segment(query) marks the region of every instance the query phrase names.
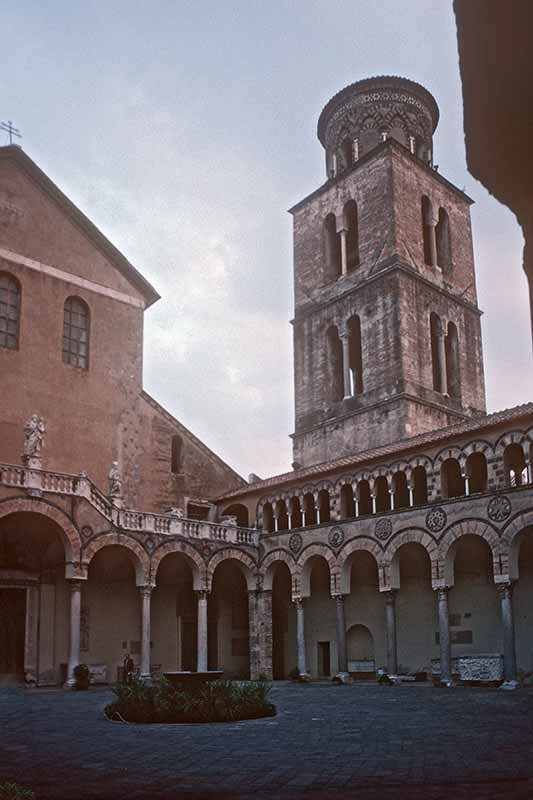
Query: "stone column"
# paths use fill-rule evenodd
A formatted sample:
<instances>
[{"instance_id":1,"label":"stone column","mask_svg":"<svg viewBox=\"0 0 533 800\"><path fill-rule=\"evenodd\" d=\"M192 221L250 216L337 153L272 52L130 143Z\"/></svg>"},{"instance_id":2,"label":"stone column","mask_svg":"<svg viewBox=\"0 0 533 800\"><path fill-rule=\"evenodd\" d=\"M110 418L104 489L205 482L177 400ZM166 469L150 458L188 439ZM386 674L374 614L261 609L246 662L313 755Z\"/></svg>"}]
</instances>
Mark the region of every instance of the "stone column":
<instances>
[{"instance_id":1,"label":"stone column","mask_svg":"<svg viewBox=\"0 0 533 800\"><path fill-rule=\"evenodd\" d=\"M347 653L346 630L345 616L344 597L343 595L335 595L336 609L336 626L337 640L338 662L338 672L344 674L348 675Z\"/></svg>"},{"instance_id":2,"label":"stone column","mask_svg":"<svg viewBox=\"0 0 533 800\"><path fill-rule=\"evenodd\" d=\"M295 599L297 616L297 665L301 676L307 676L308 674L306 664L305 622L304 600L301 598Z\"/></svg>"},{"instance_id":3,"label":"stone column","mask_svg":"<svg viewBox=\"0 0 533 800\"><path fill-rule=\"evenodd\" d=\"M354 501L355 505L355 516L356 518L359 517L359 500L356 494L355 497Z\"/></svg>"},{"instance_id":4,"label":"stone column","mask_svg":"<svg viewBox=\"0 0 533 800\"><path fill-rule=\"evenodd\" d=\"M249 602L249 641L250 663L250 678L257 681L261 675L268 679L272 679L272 591L249 590L248 594Z\"/></svg>"},{"instance_id":5,"label":"stone column","mask_svg":"<svg viewBox=\"0 0 533 800\"><path fill-rule=\"evenodd\" d=\"M444 334L442 328L442 324L441 322L437 335L438 357L438 362L441 386L441 391L443 395L448 396L447 378L446 371L446 363L445 340Z\"/></svg>"},{"instance_id":6,"label":"stone column","mask_svg":"<svg viewBox=\"0 0 533 800\"><path fill-rule=\"evenodd\" d=\"M376 497L373 493L371 496L372 512L374 515L376 512Z\"/></svg>"},{"instance_id":7,"label":"stone column","mask_svg":"<svg viewBox=\"0 0 533 800\"><path fill-rule=\"evenodd\" d=\"M202 672L207 671L208 667L208 592L203 590L196 591L198 604L197 609L197 671Z\"/></svg>"},{"instance_id":8,"label":"stone column","mask_svg":"<svg viewBox=\"0 0 533 800\"><path fill-rule=\"evenodd\" d=\"M463 473L462 471L462 475L464 482L465 492L465 496L470 496L470 492L469 477L465 470Z\"/></svg>"},{"instance_id":9,"label":"stone column","mask_svg":"<svg viewBox=\"0 0 533 800\"><path fill-rule=\"evenodd\" d=\"M395 675L397 671L397 653L396 630L396 590L391 590L386 592L385 598L386 602L386 621L387 643L387 670L389 675Z\"/></svg>"},{"instance_id":10,"label":"stone column","mask_svg":"<svg viewBox=\"0 0 533 800\"><path fill-rule=\"evenodd\" d=\"M81 608L81 590L82 582L79 580L69 580L70 590L70 629L67 686L71 687L75 684L74 673L74 669L80 662L80 630Z\"/></svg>"},{"instance_id":11,"label":"stone column","mask_svg":"<svg viewBox=\"0 0 533 800\"><path fill-rule=\"evenodd\" d=\"M427 221L429 237L430 254L431 262L431 266L434 268L438 268L437 252L436 235L436 227L438 220L432 216Z\"/></svg>"},{"instance_id":12,"label":"stone column","mask_svg":"<svg viewBox=\"0 0 533 800\"><path fill-rule=\"evenodd\" d=\"M344 399L352 396L351 386L350 371L349 344L349 335L346 333L341 336L343 356L343 385Z\"/></svg>"},{"instance_id":13,"label":"stone column","mask_svg":"<svg viewBox=\"0 0 533 800\"><path fill-rule=\"evenodd\" d=\"M320 507L318 504L315 506L316 516L316 522L317 524L321 524L321 518Z\"/></svg>"},{"instance_id":14,"label":"stone column","mask_svg":"<svg viewBox=\"0 0 533 800\"><path fill-rule=\"evenodd\" d=\"M341 229L339 233L340 233L341 257L341 273L343 276L347 274L347 229Z\"/></svg>"},{"instance_id":15,"label":"stone column","mask_svg":"<svg viewBox=\"0 0 533 800\"><path fill-rule=\"evenodd\" d=\"M504 682L501 688L510 689L518 688L516 664L516 658L515 635L513 605L512 597L514 588L512 583L498 585L498 591L500 599L503 628L504 650Z\"/></svg>"},{"instance_id":16,"label":"stone column","mask_svg":"<svg viewBox=\"0 0 533 800\"><path fill-rule=\"evenodd\" d=\"M39 589L37 584L28 587L26 590L26 607L25 630L24 657L24 672L25 682L29 684L36 684L38 679L37 671L38 655L38 633L40 624L39 615Z\"/></svg>"},{"instance_id":17,"label":"stone column","mask_svg":"<svg viewBox=\"0 0 533 800\"><path fill-rule=\"evenodd\" d=\"M390 508L391 510L395 510L395 493L394 489L389 489L390 501Z\"/></svg>"},{"instance_id":18,"label":"stone column","mask_svg":"<svg viewBox=\"0 0 533 800\"><path fill-rule=\"evenodd\" d=\"M150 661L151 625L151 598L152 586L141 586L139 589L141 597L141 652L140 675L141 679L149 679L151 675Z\"/></svg>"},{"instance_id":19,"label":"stone column","mask_svg":"<svg viewBox=\"0 0 533 800\"><path fill-rule=\"evenodd\" d=\"M440 643L440 679L442 684L446 686L452 686L451 643L449 621L448 586L437 589L438 601L439 635Z\"/></svg>"},{"instance_id":20,"label":"stone column","mask_svg":"<svg viewBox=\"0 0 533 800\"><path fill-rule=\"evenodd\" d=\"M409 503L409 507L413 507L414 505L414 493L413 486L412 482L408 482Z\"/></svg>"},{"instance_id":21,"label":"stone column","mask_svg":"<svg viewBox=\"0 0 533 800\"><path fill-rule=\"evenodd\" d=\"M274 521L274 532L278 532L279 528L279 512L277 511L273 513Z\"/></svg>"}]
</instances>

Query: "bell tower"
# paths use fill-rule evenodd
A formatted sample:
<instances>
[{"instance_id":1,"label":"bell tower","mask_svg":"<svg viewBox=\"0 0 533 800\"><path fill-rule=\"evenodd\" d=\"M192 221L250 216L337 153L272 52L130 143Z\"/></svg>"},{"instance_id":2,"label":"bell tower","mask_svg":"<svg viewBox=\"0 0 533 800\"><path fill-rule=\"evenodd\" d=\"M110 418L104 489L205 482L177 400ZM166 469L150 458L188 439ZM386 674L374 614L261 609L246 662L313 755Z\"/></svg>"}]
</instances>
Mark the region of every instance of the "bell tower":
<instances>
[{"instance_id":1,"label":"bell tower","mask_svg":"<svg viewBox=\"0 0 533 800\"><path fill-rule=\"evenodd\" d=\"M434 168L432 139L440 114L433 96L416 82L396 77L376 77L356 82L336 94L323 109L318 122L318 137L325 150L327 181L291 209L294 227L294 322L295 431L293 435L294 466L309 466L398 441L461 421L468 416L486 412L479 309L477 303L470 217L471 200Z\"/></svg>"}]
</instances>

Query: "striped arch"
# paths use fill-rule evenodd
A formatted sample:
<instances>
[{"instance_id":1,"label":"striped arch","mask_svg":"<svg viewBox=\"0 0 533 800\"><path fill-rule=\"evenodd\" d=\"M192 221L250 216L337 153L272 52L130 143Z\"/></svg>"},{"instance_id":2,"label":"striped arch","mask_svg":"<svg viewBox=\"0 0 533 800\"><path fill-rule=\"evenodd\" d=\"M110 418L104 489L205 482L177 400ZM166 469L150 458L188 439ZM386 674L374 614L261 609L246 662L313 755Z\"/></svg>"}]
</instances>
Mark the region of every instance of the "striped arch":
<instances>
[{"instance_id":1,"label":"striped arch","mask_svg":"<svg viewBox=\"0 0 533 800\"><path fill-rule=\"evenodd\" d=\"M337 556L337 561L340 566L340 593L345 594L349 594L351 590L351 569L352 563L358 552L365 551L370 553L375 559L379 568L383 561L383 551L376 541L370 538L364 537L358 537L347 542Z\"/></svg>"},{"instance_id":2,"label":"striped arch","mask_svg":"<svg viewBox=\"0 0 533 800\"><path fill-rule=\"evenodd\" d=\"M400 589L399 551L402 546L406 544L413 543L421 545L426 551L430 560L432 578L436 577L438 573L438 564L439 548L434 538L423 529L411 528L398 533L388 542L384 553L384 558L388 572L388 581L390 589Z\"/></svg>"},{"instance_id":3,"label":"striped arch","mask_svg":"<svg viewBox=\"0 0 533 800\"><path fill-rule=\"evenodd\" d=\"M193 588L196 590L205 590L207 581L206 578L206 566L204 561L200 555L192 545L183 541L173 541L162 544L156 549L152 555L150 565L150 573L151 583L155 586L157 578L157 574L161 561L168 555L176 553L184 557L191 569L193 577Z\"/></svg>"},{"instance_id":4,"label":"striped arch","mask_svg":"<svg viewBox=\"0 0 533 800\"><path fill-rule=\"evenodd\" d=\"M489 442L485 440L474 440L469 442L462 448L464 456L467 457L476 452L484 454L487 458L493 455L494 450L493 445Z\"/></svg>"},{"instance_id":5,"label":"striped arch","mask_svg":"<svg viewBox=\"0 0 533 800\"><path fill-rule=\"evenodd\" d=\"M59 527L63 544L65 549L66 573L66 578L78 577L82 543L77 529L64 511L42 499L25 497L9 498L0 503L0 519L12 514L25 513L36 514L47 518L55 523Z\"/></svg>"},{"instance_id":6,"label":"striped arch","mask_svg":"<svg viewBox=\"0 0 533 800\"><path fill-rule=\"evenodd\" d=\"M247 585L249 591L257 589L257 567L256 563L252 557L246 553L236 548L226 548L215 553L208 562L207 567L207 589L211 592L214 574L216 569L223 561L232 560L238 562L240 568L245 578Z\"/></svg>"},{"instance_id":7,"label":"striped arch","mask_svg":"<svg viewBox=\"0 0 533 800\"><path fill-rule=\"evenodd\" d=\"M438 548L438 565L439 577L444 578L445 585L454 586L454 560L457 542L464 536L470 534L478 536L488 543L492 553L494 576L496 581L501 572L500 563L501 542L495 530L487 523L482 520L473 519L458 522L449 527Z\"/></svg>"},{"instance_id":8,"label":"striped arch","mask_svg":"<svg viewBox=\"0 0 533 800\"><path fill-rule=\"evenodd\" d=\"M86 576L87 575L89 566L96 553L105 547L114 545L118 545L125 549L133 564L135 569L136 579L136 586L150 585L150 564L149 557L140 543L131 537L121 533L112 532L100 535L93 539L83 551L82 558L82 565Z\"/></svg>"},{"instance_id":9,"label":"striped arch","mask_svg":"<svg viewBox=\"0 0 533 800\"><path fill-rule=\"evenodd\" d=\"M288 567L291 577L291 584L294 585L295 580L298 581L300 571L293 556L287 551L283 549L278 549L268 554L261 563L260 570L264 590L272 591L275 568L277 563L284 563Z\"/></svg>"},{"instance_id":10,"label":"striped arch","mask_svg":"<svg viewBox=\"0 0 533 800\"><path fill-rule=\"evenodd\" d=\"M524 534L529 527L533 530L533 509L519 514L510 521L504 529L501 541L501 551L502 561L507 563L507 573L510 580L517 580L519 576L519 571L518 566L520 545Z\"/></svg>"},{"instance_id":11,"label":"striped arch","mask_svg":"<svg viewBox=\"0 0 533 800\"><path fill-rule=\"evenodd\" d=\"M297 563L300 569L300 597L309 597L311 593L310 586L311 560L316 556L321 557L327 562L330 574L330 581L333 591L340 582L340 572L337 560L332 550L324 544L314 543L305 548L300 555Z\"/></svg>"},{"instance_id":12,"label":"striped arch","mask_svg":"<svg viewBox=\"0 0 533 800\"><path fill-rule=\"evenodd\" d=\"M463 451L460 447L453 445L442 449L435 457L434 462L434 467L439 470L444 462L449 458L455 458L461 465L465 461L465 457Z\"/></svg>"},{"instance_id":13,"label":"striped arch","mask_svg":"<svg viewBox=\"0 0 533 800\"><path fill-rule=\"evenodd\" d=\"M528 444L528 435L522 431L518 430L513 431L507 431L500 437L494 446L494 451L497 457L502 458L505 450L510 444L518 444L523 446Z\"/></svg>"}]
</instances>

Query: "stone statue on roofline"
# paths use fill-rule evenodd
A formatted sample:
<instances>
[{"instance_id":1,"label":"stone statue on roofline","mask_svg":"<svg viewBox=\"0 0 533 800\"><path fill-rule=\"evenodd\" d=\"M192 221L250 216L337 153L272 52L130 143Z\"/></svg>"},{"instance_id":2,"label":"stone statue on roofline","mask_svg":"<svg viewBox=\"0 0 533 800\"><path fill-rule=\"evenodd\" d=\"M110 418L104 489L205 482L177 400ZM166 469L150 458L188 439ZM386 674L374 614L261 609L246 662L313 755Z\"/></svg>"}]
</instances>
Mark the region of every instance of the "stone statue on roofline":
<instances>
[{"instance_id":1,"label":"stone statue on roofline","mask_svg":"<svg viewBox=\"0 0 533 800\"><path fill-rule=\"evenodd\" d=\"M40 467L41 455L46 427L44 418L36 414L32 414L24 427L24 431L23 462L29 466Z\"/></svg>"}]
</instances>

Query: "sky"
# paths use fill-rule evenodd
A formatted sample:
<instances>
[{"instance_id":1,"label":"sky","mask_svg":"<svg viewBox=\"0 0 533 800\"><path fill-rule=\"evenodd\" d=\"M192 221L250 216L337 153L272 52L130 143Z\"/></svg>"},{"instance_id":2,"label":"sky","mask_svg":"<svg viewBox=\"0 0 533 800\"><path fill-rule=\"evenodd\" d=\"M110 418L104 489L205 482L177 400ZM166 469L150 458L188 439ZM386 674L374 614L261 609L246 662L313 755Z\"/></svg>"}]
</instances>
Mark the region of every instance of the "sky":
<instances>
[{"instance_id":1,"label":"sky","mask_svg":"<svg viewBox=\"0 0 533 800\"><path fill-rule=\"evenodd\" d=\"M323 150L316 137L316 122L325 103L344 86L362 78L382 74L400 75L421 82L436 98L441 114L433 144L440 173L473 197L472 220L483 333L488 410L508 407L533 399L533 377L526 280L521 268L523 239L513 214L488 194L466 169L455 21L450 0L209 0L134 0L74 3L66 0L20 1L2 9L2 76L0 86L0 119L10 119L23 132L22 147L158 290L162 299L145 313L144 388L245 478L252 471L264 477L290 469L293 422L292 355L292 229L287 209L325 182Z\"/></svg>"}]
</instances>

